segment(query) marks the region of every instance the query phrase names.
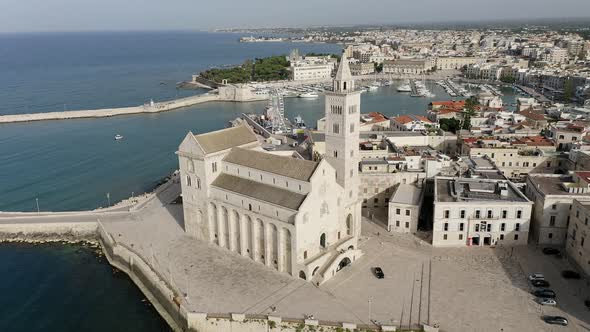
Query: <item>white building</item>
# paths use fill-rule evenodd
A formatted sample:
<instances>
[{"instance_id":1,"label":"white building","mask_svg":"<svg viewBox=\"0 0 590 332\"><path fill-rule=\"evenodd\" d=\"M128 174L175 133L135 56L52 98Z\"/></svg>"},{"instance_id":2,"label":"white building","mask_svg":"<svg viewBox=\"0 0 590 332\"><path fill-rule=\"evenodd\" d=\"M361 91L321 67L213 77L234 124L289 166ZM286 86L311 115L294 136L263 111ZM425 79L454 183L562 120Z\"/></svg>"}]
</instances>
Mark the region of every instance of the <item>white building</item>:
<instances>
[{"instance_id":1,"label":"white building","mask_svg":"<svg viewBox=\"0 0 590 332\"><path fill-rule=\"evenodd\" d=\"M424 131L430 129L434 129L438 128L438 123L433 122L427 118L423 116L415 115L403 115L391 119L391 128L394 129L404 131Z\"/></svg>"},{"instance_id":2,"label":"white building","mask_svg":"<svg viewBox=\"0 0 590 332\"><path fill-rule=\"evenodd\" d=\"M316 80L329 79L331 76L333 65L330 63L321 64L307 63L302 62L300 63L292 63L291 66L292 77L294 81Z\"/></svg>"},{"instance_id":3,"label":"white building","mask_svg":"<svg viewBox=\"0 0 590 332\"><path fill-rule=\"evenodd\" d=\"M334 81L334 92L326 93L326 156L321 163L271 154L262 150L255 135L245 125L199 135L188 134L180 145L178 153L181 177L185 230L190 235L232 251L275 270L319 284L331 278L335 273L361 256L362 252L357 247L361 224L361 204L358 194L359 183L358 164L360 93L355 91L347 61L342 61Z\"/></svg>"},{"instance_id":4,"label":"white building","mask_svg":"<svg viewBox=\"0 0 590 332\"><path fill-rule=\"evenodd\" d=\"M408 233L414 233L417 231L421 204L423 196L422 189L414 185L403 184L399 184L395 190L395 192L389 201L388 222L387 228L389 232Z\"/></svg>"},{"instance_id":5,"label":"white building","mask_svg":"<svg viewBox=\"0 0 590 332\"><path fill-rule=\"evenodd\" d=\"M566 251L571 259L575 261L578 266L583 270L586 276L590 276L590 211L590 202L575 200L574 199L570 216L570 224L568 229L568 233L566 245Z\"/></svg>"},{"instance_id":6,"label":"white building","mask_svg":"<svg viewBox=\"0 0 590 332\"><path fill-rule=\"evenodd\" d=\"M509 181L481 179L440 177L436 177L434 189L433 238L433 246L442 247L483 246L499 245L503 246L526 245L528 237L531 212L533 203Z\"/></svg>"},{"instance_id":7,"label":"white building","mask_svg":"<svg viewBox=\"0 0 590 332\"><path fill-rule=\"evenodd\" d=\"M530 174L527 180L527 184L526 195L535 202L531 228L532 238L536 243L541 244L564 245L566 241L568 228L571 223L570 217L573 201L576 199L580 201L590 201L590 172L575 172L570 175L548 174Z\"/></svg>"}]
</instances>

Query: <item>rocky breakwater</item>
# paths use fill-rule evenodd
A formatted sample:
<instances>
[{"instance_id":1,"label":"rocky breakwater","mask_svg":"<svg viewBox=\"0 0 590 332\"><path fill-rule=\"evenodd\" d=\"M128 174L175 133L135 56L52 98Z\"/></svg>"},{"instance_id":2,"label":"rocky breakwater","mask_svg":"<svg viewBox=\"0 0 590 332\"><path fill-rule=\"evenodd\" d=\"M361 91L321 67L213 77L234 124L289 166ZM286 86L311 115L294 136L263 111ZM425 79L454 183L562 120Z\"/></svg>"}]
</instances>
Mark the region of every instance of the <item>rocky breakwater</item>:
<instances>
[{"instance_id":1,"label":"rocky breakwater","mask_svg":"<svg viewBox=\"0 0 590 332\"><path fill-rule=\"evenodd\" d=\"M218 94L205 94L178 99L156 103L152 102L143 105L131 107L116 108L89 110L37 113L20 114L4 115L0 116L0 123L8 123L23 122L72 119L85 118L97 118L146 113L154 113L163 112L212 101L216 101L220 99Z\"/></svg>"}]
</instances>

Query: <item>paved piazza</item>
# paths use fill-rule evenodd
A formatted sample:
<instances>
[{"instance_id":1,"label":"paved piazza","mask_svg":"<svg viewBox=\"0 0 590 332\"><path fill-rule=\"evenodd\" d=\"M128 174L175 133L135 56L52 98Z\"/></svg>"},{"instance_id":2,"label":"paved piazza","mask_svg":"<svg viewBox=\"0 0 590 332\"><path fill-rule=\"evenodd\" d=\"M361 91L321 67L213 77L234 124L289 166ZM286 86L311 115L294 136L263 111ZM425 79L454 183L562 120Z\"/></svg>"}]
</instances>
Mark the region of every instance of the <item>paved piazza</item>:
<instances>
[{"instance_id":1,"label":"paved piazza","mask_svg":"<svg viewBox=\"0 0 590 332\"><path fill-rule=\"evenodd\" d=\"M365 323L376 322L405 327L421 323L439 324L442 331L590 331L590 313L583 305L583 297L590 295L589 289L579 281L565 281L558 273L568 265L565 260L542 255L535 247L511 249L490 248L437 249L413 236L386 233L382 227L368 220L364 221L361 248L366 254L353 265L345 268L336 277L319 287L287 276L253 263L235 254L187 237L182 230L182 205L167 204L177 188L172 187L140 212L134 215L135 220L103 220L103 224L117 239L132 247L152 262L165 276L170 277L181 292L188 293L189 306L196 312L270 314L293 318L311 315L320 320ZM557 294L558 308L542 307L535 303L525 276L534 272L543 272ZM570 319L569 327L548 326L539 318L546 314L564 315ZM374 277L370 268L375 266L383 267L386 277L381 280Z\"/></svg>"}]
</instances>

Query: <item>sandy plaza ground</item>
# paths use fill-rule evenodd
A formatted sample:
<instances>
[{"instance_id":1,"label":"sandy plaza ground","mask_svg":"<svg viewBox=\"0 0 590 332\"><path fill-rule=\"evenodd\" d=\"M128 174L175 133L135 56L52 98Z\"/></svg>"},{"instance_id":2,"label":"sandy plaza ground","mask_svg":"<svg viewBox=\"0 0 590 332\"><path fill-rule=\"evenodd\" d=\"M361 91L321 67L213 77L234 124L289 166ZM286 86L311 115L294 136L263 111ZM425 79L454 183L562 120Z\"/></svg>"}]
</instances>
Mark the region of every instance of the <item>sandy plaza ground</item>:
<instances>
[{"instance_id":1,"label":"sandy plaza ground","mask_svg":"<svg viewBox=\"0 0 590 332\"><path fill-rule=\"evenodd\" d=\"M360 247L366 254L354 264L345 268L334 278L318 287L310 283L279 273L224 249L201 242L186 236L182 228L182 205L170 203L174 198L176 188L172 186L130 220L102 220L104 227L120 241L132 247L169 278L178 289L187 296L190 307L194 312L268 314L300 319L307 315L326 321L392 325L404 328L415 327L423 323L440 326L442 331L590 331L590 312L584 307L583 299L589 295L589 287L580 280L564 280L559 273L568 266L567 260L543 255L540 248L532 246L514 248L478 248L438 249L412 235L390 234L380 225L365 219ZM558 307L543 307L535 303L527 277L531 273L543 273L557 294ZM571 321L568 327L546 325L540 316L553 314L567 317ZM377 265L384 270L385 279L377 279L371 270Z\"/></svg>"}]
</instances>

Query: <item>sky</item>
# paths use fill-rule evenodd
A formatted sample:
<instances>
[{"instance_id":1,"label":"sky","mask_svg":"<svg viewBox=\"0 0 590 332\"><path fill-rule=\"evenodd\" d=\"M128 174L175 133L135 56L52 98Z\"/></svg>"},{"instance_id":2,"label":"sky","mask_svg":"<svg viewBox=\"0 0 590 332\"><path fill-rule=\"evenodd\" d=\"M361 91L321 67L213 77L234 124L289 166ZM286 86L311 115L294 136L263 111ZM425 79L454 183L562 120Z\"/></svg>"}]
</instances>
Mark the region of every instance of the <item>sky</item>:
<instances>
[{"instance_id":1,"label":"sky","mask_svg":"<svg viewBox=\"0 0 590 332\"><path fill-rule=\"evenodd\" d=\"M567 17L590 17L590 0L294 0L114 0L0 0L0 32L96 31L125 30L207 30L219 28L280 27L299 27L325 25L388 24L411 23L450 22L507 19Z\"/></svg>"}]
</instances>

